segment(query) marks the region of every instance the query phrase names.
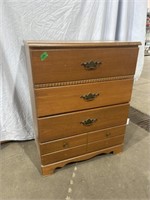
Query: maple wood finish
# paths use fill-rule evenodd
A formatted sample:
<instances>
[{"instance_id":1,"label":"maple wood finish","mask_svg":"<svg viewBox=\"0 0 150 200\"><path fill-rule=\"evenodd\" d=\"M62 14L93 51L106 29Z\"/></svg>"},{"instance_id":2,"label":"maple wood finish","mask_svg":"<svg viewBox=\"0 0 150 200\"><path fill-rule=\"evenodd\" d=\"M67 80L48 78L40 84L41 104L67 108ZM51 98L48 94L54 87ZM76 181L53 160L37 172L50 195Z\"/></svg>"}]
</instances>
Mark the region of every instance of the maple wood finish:
<instances>
[{"instance_id":1,"label":"maple wood finish","mask_svg":"<svg viewBox=\"0 0 150 200\"><path fill-rule=\"evenodd\" d=\"M28 71L34 122L34 126L36 134L36 141L41 161L42 175L52 174L57 167L62 167L70 162L75 162L88 159L102 153L118 153L122 151L126 124L133 83L133 78L135 71L138 53L138 48L139 42L67 42L27 41L25 43L28 62Z\"/></svg>"},{"instance_id":2,"label":"maple wood finish","mask_svg":"<svg viewBox=\"0 0 150 200\"><path fill-rule=\"evenodd\" d=\"M123 135L125 131L125 125L120 126L111 128L104 129L96 131L89 132L84 134L80 134L79 136L75 136L69 137L62 139L55 140L51 142L40 143L40 151L43 156L43 154L47 154L49 153L58 151L70 148L77 146L84 145L82 144L90 143L101 140L106 139L108 139L115 136Z\"/></svg>"},{"instance_id":3,"label":"maple wood finish","mask_svg":"<svg viewBox=\"0 0 150 200\"><path fill-rule=\"evenodd\" d=\"M42 64L41 68L40 56L43 51L35 50L31 51L32 66L33 74L33 79L35 84L40 83L58 82L65 81L79 80L96 78L105 77L120 76L134 74L135 70L138 49L132 47L128 48L124 48L120 47L121 48L105 48L73 49L47 50L49 56ZM86 70L82 64L91 60L95 61L100 62L95 70Z\"/></svg>"},{"instance_id":4,"label":"maple wood finish","mask_svg":"<svg viewBox=\"0 0 150 200\"><path fill-rule=\"evenodd\" d=\"M54 140L67 137L84 133L88 132L102 129L116 126L125 124L127 119L128 113L129 104L122 104L120 105L103 107L103 108L90 109L90 110L57 115L43 118L38 118L39 139L40 142L45 142ZM84 125L81 123L87 120L88 119L95 119L97 120L90 125Z\"/></svg>"},{"instance_id":5,"label":"maple wood finish","mask_svg":"<svg viewBox=\"0 0 150 200\"><path fill-rule=\"evenodd\" d=\"M47 165L43 165L41 169L42 169L42 174L44 175L48 175L53 174L54 170L59 167L63 167L68 163L81 161L89 159L97 155L105 153L112 153L113 151L113 154L117 154L121 152L122 152L123 148L123 144L119 145L118 145L107 148L101 150L90 152L92 153L87 153L83 155L77 156L71 158L65 159L67 160L60 161Z\"/></svg>"},{"instance_id":6,"label":"maple wood finish","mask_svg":"<svg viewBox=\"0 0 150 200\"><path fill-rule=\"evenodd\" d=\"M96 83L82 84L70 86L55 87L45 88L35 89L35 95L37 106L37 113L38 117L55 114L63 113L72 111L76 111L86 109L116 104L128 102L130 101L131 93L132 89L133 79L129 79L125 80L120 80L101 82ZM83 98L84 95L88 95L89 93L96 94L95 98L91 99L92 100L87 100Z\"/></svg>"},{"instance_id":7,"label":"maple wood finish","mask_svg":"<svg viewBox=\"0 0 150 200\"><path fill-rule=\"evenodd\" d=\"M85 144L87 144L87 134L80 134L82 135L69 137L63 139L55 140L51 142L44 143L40 143L40 151L42 155L45 154L58 151L63 150L70 148L71 148Z\"/></svg>"},{"instance_id":8,"label":"maple wood finish","mask_svg":"<svg viewBox=\"0 0 150 200\"><path fill-rule=\"evenodd\" d=\"M96 131L90 132L87 134L88 139L88 143L90 143L95 142L99 140L108 139L115 136L123 135L125 132L125 130L126 126L124 125L120 125L122 126L118 126L111 128L104 129Z\"/></svg>"},{"instance_id":9,"label":"maple wood finish","mask_svg":"<svg viewBox=\"0 0 150 200\"><path fill-rule=\"evenodd\" d=\"M120 135L122 136L113 137L108 139L102 140L96 141L98 142L88 143L87 148L87 152L92 152L98 150L105 149L105 148L117 145L122 144L124 139L124 135Z\"/></svg>"},{"instance_id":10,"label":"maple wood finish","mask_svg":"<svg viewBox=\"0 0 150 200\"><path fill-rule=\"evenodd\" d=\"M57 162L63 160L73 157L85 154L87 152L86 149L87 145L81 145L83 146L78 146L73 148L67 149L69 150L64 150L53 153L48 154L44 155L41 156L41 162L44 166L45 165Z\"/></svg>"}]
</instances>

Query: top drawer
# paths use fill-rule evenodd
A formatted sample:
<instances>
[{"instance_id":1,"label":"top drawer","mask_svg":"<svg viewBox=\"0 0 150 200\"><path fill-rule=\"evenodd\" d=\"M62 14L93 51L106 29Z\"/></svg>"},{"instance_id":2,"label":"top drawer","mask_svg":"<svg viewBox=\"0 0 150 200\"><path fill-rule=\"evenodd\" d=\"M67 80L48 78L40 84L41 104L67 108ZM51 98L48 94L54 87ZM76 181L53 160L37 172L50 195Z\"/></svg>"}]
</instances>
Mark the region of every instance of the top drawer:
<instances>
[{"instance_id":1,"label":"top drawer","mask_svg":"<svg viewBox=\"0 0 150 200\"><path fill-rule=\"evenodd\" d=\"M104 48L84 48L68 49L70 48L56 49L51 48L44 50L30 50L31 56L32 69L33 79L34 84L45 83L50 83L67 81L80 80L99 78L106 77L120 76L129 75L133 75L135 72L136 63L138 52L138 47L106 47Z\"/></svg>"}]
</instances>

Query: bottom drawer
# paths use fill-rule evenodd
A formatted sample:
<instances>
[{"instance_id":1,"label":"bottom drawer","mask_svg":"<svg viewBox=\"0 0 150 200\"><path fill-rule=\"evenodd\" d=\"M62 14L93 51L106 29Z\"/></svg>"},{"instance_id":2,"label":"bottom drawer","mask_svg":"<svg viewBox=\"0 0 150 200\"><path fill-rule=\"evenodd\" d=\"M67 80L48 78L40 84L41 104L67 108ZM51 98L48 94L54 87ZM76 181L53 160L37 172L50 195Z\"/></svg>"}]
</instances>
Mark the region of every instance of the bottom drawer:
<instances>
[{"instance_id":1,"label":"bottom drawer","mask_svg":"<svg viewBox=\"0 0 150 200\"><path fill-rule=\"evenodd\" d=\"M108 139L104 140L100 140L96 142L90 143L87 145L87 153L92 152L97 150L101 150L101 149L113 146L120 144L122 144L124 140L124 135L119 136Z\"/></svg>"},{"instance_id":2,"label":"bottom drawer","mask_svg":"<svg viewBox=\"0 0 150 200\"><path fill-rule=\"evenodd\" d=\"M75 148L71 148L67 150L60 151L55 153L48 154L41 156L41 159L42 165L46 165L49 164L63 160L73 157L81 155L86 153L86 149L87 145L81 145L83 146L79 146Z\"/></svg>"}]
</instances>

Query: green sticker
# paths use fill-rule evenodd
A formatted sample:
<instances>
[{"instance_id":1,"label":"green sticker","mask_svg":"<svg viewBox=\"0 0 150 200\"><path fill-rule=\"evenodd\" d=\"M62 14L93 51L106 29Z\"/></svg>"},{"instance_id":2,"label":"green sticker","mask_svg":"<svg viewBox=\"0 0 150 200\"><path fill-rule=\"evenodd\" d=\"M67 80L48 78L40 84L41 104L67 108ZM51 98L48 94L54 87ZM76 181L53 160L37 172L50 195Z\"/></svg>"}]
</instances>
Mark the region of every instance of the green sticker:
<instances>
[{"instance_id":1,"label":"green sticker","mask_svg":"<svg viewBox=\"0 0 150 200\"><path fill-rule=\"evenodd\" d=\"M48 57L48 53L47 52L43 52L45 53L42 53L40 57L41 61L43 61Z\"/></svg>"}]
</instances>

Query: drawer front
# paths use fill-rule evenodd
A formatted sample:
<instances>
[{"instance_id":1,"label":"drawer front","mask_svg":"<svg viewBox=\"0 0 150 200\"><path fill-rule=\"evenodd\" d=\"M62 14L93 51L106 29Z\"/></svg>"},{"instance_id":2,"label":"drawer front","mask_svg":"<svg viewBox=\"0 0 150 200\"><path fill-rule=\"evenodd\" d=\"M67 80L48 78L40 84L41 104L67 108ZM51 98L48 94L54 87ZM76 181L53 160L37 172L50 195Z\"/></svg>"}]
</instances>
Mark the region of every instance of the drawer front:
<instances>
[{"instance_id":1,"label":"drawer front","mask_svg":"<svg viewBox=\"0 0 150 200\"><path fill-rule=\"evenodd\" d=\"M93 79L94 78L107 77L127 75L133 75L135 71L136 63L138 52L138 47L127 47L111 48L103 48L67 49L60 49L38 50L32 50L31 53L32 72L33 76L33 80L34 84L45 83L57 82L77 80ZM44 60L41 58L44 53L47 55Z\"/></svg>"},{"instance_id":2,"label":"drawer front","mask_svg":"<svg viewBox=\"0 0 150 200\"><path fill-rule=\"evenodd\" d=\"M100 108L92 109L87 111L83 111L66 114L58 115L49 117L39 118L38 119L39 137L39 141L42 142L46 142L50 140L54 140L56 139L68 137L70 136L88 132L107 128L126 124L128 113L129 104L123 104L121 105L111 106Z\"/></svg>"},{"instance_id":3,"label":"drawer front","mask_svg":"<svg viewBox=\"0 0 150 200\"><path fill-rule=\"evenodd\" d=\"M99 140L109 139L109 138L121 135L123 135L125 132L126 125L121 125L123 126L112 127L114 128L109 128L105 129L92 132L88 133L88 143L95 142Z\"/></svg>"},{"instance_id":4,"label":"drawer front","mask_svg":"<svg viewBox=\"0 0 150 200\"><path fill-rule=\"evenodd\" d=\"M61 151L54 153L49 154L41 156L41 159L42 165L46 165L49 164L63 160L77 156L81 155L86 153L86 145L84 145L74 148L72 148L67 150Z\"/></svg>"},{"instance_id":5,"label":"drawer front","mask_svg":"<svg viewBox=\"0 0 150 200\"><path fill-rule=\"evenodd\" d=\"M124 140L124 135L119 136L108 139L104 140L100 140L96 142L90 143L87 145L87 151L88 153L91 152L103 149L109 147L114 146L120 144L122 144Z\"/></svg>"},{"instance_id":6,"label":"drawer front","mask_svg":"<svg viewBox=\"0 0 150 200\"><path fill-rule=\"evenodd\" d=\"M78 146L83 145L87 143L87 134L82 134L82 135L70 137L68 138L57 140L52 142L42 143L39 144L40 148L41 155L46 154L57 151L64 150Z\"/></svg>"},{"instance_id":7,"label":"drawer front","mask_svg":"<svg viewBox=\"0 0 150 200\"><path fill-rule=\"evenodd\" d=\"M97 107L116 104L130 102L133 80L134 79L128 79L126 80L122 80L110 81L94 83L78 85L59 87L54 87L39 89L35 89L35 93L37 109L37 114L39 117L44 116L55 114L65 113L66 112L82 110Z\"/></svg>"}]
</instances>

